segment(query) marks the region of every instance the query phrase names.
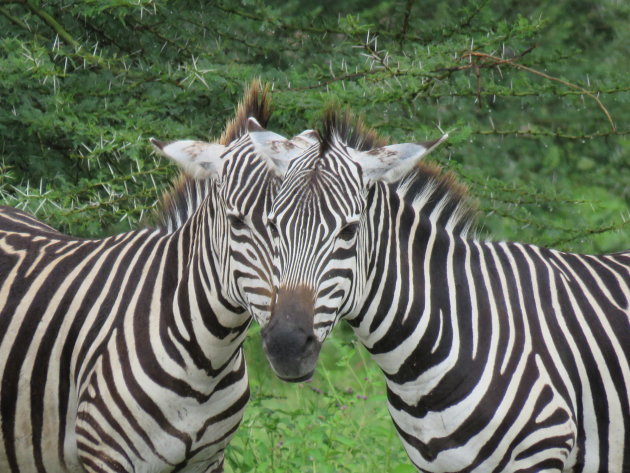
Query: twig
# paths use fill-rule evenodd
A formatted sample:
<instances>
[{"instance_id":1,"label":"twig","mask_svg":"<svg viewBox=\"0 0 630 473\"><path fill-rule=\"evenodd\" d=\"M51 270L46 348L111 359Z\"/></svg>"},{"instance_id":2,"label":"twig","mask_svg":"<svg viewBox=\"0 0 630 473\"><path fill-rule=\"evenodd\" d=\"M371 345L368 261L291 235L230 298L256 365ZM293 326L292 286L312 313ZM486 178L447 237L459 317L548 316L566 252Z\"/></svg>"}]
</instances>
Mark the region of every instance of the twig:
<instances>
[{"instance_id":1,"label":"twig","mask_svg":"<svg viewBox=\"0 0 630 473\"><path fill-rule=\"evenodd\" d=\"M409 28L409 22L414 1L415 0L407 0L404 19L402 29L400 34L399 43L400 48L402 49L404 42L406 36Z\"/></svg>"},{"instance_id":2,"label":"twig","mask_svg":"<svg viewBox=\"0 0 630 473\"><path fill-rule=\"evenodd\" d=\"M79 43L75 40L72 37L53 17L44 10L40 8L34 4L33 0L26 0L25 3L31 11L41 18L45 23L49 26L65 41L69 44L74 47L78 47Z\"/></svg>"},{"instance_id":3,"label":"twig","mask_svg":"<svg viewBox=\"0 0 630 473\"><path fill-rule=\"evenodd\" d=\"M588 139L616 136L626 136L630 135L630 130L622 130L620 131L616 129L608 132L602 131L589 134L578 135L574 135L559 131L539 131L505 130L477 130L473 131L474 134L483 135L512 135L526 137L533 137L546 136L563 139L576 140L590 140Z\"/></svg>"},{"instance_id":4,"label":"twig","mask_svg":"<svg viewBox=\"0 0 630 473\"><path fill-rule=\"evenodd\" d=\"M554 241L549 244L550 247L555 247L572 242L578 239L600 234L614 231L618 231L622 229L630 224L630 220L601 227L577 232L572 236L564 238L560 238Z\"/></svg>"},{"instance_id":5,"label":"twig","mask_svg":"<svg viewBox=\"0 0 630 473\"><path fill-rule=\"evenodd\" d=\"M372 70L364 71L345 75L336 77L325 81L321 81L317 84L310 85L302 87L287 87L286 91L294 92L315 89L325 87L335 82L341 81L352 80L358 79L366 76L376 74L383 71L379 69L374 69Z\"/></svg>"},{"instance_id":6,"label":"twig","mask_svg":"<svg viewBox=\"0 0 630 473\"><path fill-rule=\"evenodd\" d=\"M17 17L13 16L5 7L0 7L0 13L12 22L18 26L30 32L30 30L27 24Z\"/></svg>"},{"instance_id":7,"label":"twig","mask_svg":"<svg viewBox=\"0 0 630 473\"><path fill-rule=\"evenodd\" d=\"M574 89L590 97L595 101L606 116L610 124L613 131L616 131L616 127L612 118L606 107L603 104L593 93L577 85L564 80L549 75L545 73L521 64L517 63L512 59L505 59L488 54L471 50L466 52L461 58L470 58L474 57L492 61L493 65L502 64L532 73L548 80L557 82ZM461 67L464 68L469 68L473 66L471 65Z\"/></svg>"}]
</instances>

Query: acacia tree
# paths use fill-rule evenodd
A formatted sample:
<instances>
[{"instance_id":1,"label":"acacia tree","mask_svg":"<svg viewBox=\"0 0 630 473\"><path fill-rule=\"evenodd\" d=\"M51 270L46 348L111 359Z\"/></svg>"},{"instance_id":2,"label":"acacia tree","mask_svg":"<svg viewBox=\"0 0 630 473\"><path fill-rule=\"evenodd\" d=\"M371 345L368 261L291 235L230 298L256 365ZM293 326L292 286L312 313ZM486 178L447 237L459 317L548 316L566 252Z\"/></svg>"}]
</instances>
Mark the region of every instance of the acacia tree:
<instances>
[{"instance_id":1,"label":"acacia tree","mask_svg":"<svg viewBox=\"0 0 630 473\"><path fill-rule=\"evenodd\" d=\"M0 3L0 96L3 104L0 114L0 197L4 203L28 209L64 231L91 237L132 228L149 213L174 170L151 154L146 138L213 138L231 111L245 83L257 76L274 83L274 130L290 134L315 125L325 106L332 101L351 107L384 135L398 141L436 137L440 128L451 132L450 144L434 157L456 171L480 200L481 221L496 238L513 238L575 250L605 252L628 244L629 161L628 56L630 6L624 2L576 0L549 2L452 2L378 1L321 2L316 6L304 1L200 1L112 0L70 1L6 0Z\"/></svg>"}]
</instances>

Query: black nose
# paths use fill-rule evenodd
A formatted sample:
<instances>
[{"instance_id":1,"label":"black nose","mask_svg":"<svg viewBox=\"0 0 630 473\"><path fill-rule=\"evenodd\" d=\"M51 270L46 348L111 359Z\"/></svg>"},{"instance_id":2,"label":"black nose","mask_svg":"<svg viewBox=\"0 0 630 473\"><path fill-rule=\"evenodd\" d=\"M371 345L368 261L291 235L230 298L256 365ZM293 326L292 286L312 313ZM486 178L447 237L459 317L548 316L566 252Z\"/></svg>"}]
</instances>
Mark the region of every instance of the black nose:
<instances>
[{"instance_id":1,"label":"black nose","mask_svg":"<svg viewBox=\"0 0 630 473\"><path fill-rule=\"evenodd\" d=\"M317 340L312 330L308 332L300 326L286 321L268 325L262 332L263 348L272 367L277 376L284 381L295 382L305 381L312 377L318 357L321 345Z\"/></svg>"},{"instance_id":2,"label":"black nose","mask_svg":"<svg viewBox=\"0 0 630 473\"><path fill-rule=\"evenodd\" d=\"M290 360L302 357L313 349L316 339L313 332L305 330L302 326L292 323L292 319L281 321L277 319L266 326L262 333L263 341L267 355L276 359L285 360Z\"/></svg>"},{"instance_id":3,"label":"black nose","mask_svg":"<svg viewBox=\"0 0 630 473\"><path fill-rule=\"evenodd\" d=\"M314 291L304 286L292 289L281 288L277 291L275 302L272 307L270 322L262 329L263 346L269 361L276 374L282 379L288 381L300 381L310 378L314 371L321 345L315 336L313 323L314 311Z\"/></svg>"}]
</instances>

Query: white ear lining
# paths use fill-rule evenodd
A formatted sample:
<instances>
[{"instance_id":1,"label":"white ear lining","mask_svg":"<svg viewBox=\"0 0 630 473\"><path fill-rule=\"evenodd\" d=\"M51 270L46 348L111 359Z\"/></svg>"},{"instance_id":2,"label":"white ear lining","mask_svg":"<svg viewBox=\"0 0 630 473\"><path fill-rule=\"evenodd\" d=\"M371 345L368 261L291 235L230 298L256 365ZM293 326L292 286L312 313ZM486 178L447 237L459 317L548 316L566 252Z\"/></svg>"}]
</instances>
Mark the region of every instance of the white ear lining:
<instances>
[{"instance_id":1,"label":"white ear lining","mask_svg":"<svg viewBox=\"0 0 630 473\"><path fill-rule=\"evenodd\" d=\"M363 152L349 148L348 151L352 159L360 165L366 178L371 181L380 180L387 182L392 182L397 180L412 169L416 165L418 161L426 156L449 137L447 133L437 140L424 143L405 143L386 146Z\"/></svg>"},{"instance_id":2,"label":"white ear lining","mask_svg":"<svg viewBox=\"0 0 630 473\"><path fill-rule=\"evenodd\" d=\"M272 169L278 176L284 176L289 165L292 160L303 153L308 148L318 142L317 133L313 130L307 130L289 140L278 134L265 130L255 119L250 117L248 120L248 131L253 144L257 152L262 156L268 159Z\"/></svg>"},{"instance_id":3,"label":"white ear lining","mask_svg":"<svg viewBox=\"0 0 630 473\"><path fill-rule=\"evenodd\" d=\"M312 129L308 129L297 135L292 138L291 141L303 149L307 149L316 144L320 144L319 136L318 132Z\"/></svg>"},{"instance_id":4,"label":"white ear lining","mask_svg":"<svg viewBox=\"0 0 630 473\"><path fill-rule=\"evenodd\" d=\"M159 153L165 156L174 162L189 176L198 179L202 179L217 175L221 172L223 164L221 157L226 147L220 144L189 140L181 140L167 143L151 138L150 142Z\"/></svg>"}]
</instances>

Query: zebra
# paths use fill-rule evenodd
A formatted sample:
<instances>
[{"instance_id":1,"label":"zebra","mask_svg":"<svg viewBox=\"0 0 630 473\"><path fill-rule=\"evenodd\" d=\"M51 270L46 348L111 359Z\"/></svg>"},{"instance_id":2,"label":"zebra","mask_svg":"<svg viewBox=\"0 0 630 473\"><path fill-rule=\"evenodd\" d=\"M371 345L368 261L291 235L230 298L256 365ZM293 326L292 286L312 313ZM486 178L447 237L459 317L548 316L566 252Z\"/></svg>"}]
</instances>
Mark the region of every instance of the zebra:
<instances>
[{"instance_id":1,"label":"zebra","mask_svg":"<svg viewBox=\"0 0 630 473\"><path fill-rule=\"evenodd\" d=\"M298 155L284 156L285 138L267 131L251 132L257 151L272 159L284 177L266 219L274 240L272 309L260 321L264 350L275 373L285 381L302 381L312 376L322 343L340 318L348 322L385 375L389 413L410 460L420 472L630 472L630 252L596 256L572 254L520 243L483 241L477 237L473 201L452 175L419 160L438 146L447 136L431 142L387 145L349 112L332 112L325 115L320 140Z\"/></svg>"},{"instance_id":2,"label":"zebra","mask_svg":"<svg viewBox=\"0 0 630 473\"><path fill-rule=\"evenodd\" d=\"M157 150L180 165L185 173L165 198L159 224L103 239L82 239L64 235L18 209L0 207L0 472L223 472L224 451L239 424L250 395L242 346L253 313L270 311L271 238L262 219L280 182L274 167L256 153L248 132L248 121L262 128L270 117L269 89L254 81L217 144L186 140L169 143L151 139ZM308 135L296 139L294 146L305 146Z\"/></svg>"}]
</instances>

